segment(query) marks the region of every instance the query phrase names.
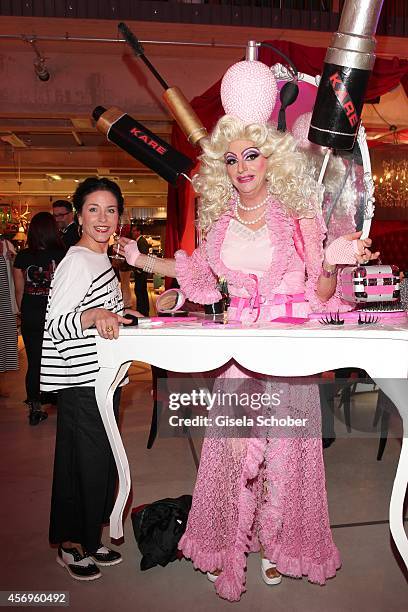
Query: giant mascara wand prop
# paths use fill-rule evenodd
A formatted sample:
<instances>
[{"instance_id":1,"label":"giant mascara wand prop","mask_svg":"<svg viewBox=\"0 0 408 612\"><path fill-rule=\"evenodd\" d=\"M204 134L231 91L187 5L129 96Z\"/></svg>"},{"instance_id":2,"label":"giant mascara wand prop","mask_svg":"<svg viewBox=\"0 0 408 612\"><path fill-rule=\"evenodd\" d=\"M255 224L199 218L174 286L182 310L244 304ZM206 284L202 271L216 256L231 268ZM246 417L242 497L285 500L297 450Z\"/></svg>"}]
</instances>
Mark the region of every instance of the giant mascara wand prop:
<instances>
[{"instance_id":1,"label":"giant mascara wand prop","mask_svg":"<svg viewBox=\"0 0 408 612\"><path fill-rule=\"evenodd\" d=\"M163 94L163 99L175 120L192 145L196 145L202 138L207 136L207 131L188 101L184 95L178 87L170 87L145 55L143 47L140 42L125 23L121 22L118 26L118 28L134 52L136 56L140 58L165 90Z\"/></svg>"}]
</instances>

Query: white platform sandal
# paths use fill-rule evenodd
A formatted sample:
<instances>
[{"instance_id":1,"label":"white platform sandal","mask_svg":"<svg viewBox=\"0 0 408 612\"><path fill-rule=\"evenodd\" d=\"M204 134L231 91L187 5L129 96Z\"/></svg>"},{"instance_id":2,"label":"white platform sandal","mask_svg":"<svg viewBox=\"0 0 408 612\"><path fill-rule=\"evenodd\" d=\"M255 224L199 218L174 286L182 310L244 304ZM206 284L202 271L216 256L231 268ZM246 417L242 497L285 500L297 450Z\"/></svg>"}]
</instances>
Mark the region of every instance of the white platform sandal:
<instances>
[{"instance_id":1,"label":"white platform sandal","mask_svg":"<svg viewBox=\"0 0 408 612\"><path fill-rule=\"evenodd\" d=\"M261 558L261 575L264 582L268 585L276 585L280 584L282 580L282 576L280 574L272 578L268 577L266 573L269 569L276 569L276 564L271 562L265 558Z\"/></svg>"},{"instance_id":2,"label":"white platform sandal","mask_svg":"<svg viewBox=\"0 0 408 612\"><path fill-rule=\"evenodd\" d=\"M220 574L214 574L210 572L207 572L206 574L209 581L213 583L215 582L219 575Z\"/></svg>"}]
</instances>

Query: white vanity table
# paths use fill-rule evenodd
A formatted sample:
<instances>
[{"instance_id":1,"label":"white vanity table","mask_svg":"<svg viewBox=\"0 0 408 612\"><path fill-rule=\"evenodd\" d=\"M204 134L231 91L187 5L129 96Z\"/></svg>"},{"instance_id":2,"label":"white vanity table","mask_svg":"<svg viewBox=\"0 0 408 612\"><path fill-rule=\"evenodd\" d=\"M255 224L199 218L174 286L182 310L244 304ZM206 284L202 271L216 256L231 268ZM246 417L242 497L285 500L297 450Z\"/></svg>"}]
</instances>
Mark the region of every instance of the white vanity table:
<instances>
[{"instance_id":1,"label":"white vanity table","mask_svg":"<svg viewBox=\"0 0 408 612\"><path fill-rule=\"evenodd\" d=\"M102 417L113 451L119 475L119 491L110 522L110 534L113 539L123 536L122 515L130 490L130 472L126 455L113 413L112 402L113 393L134 359L139 360L168 370L187 373L209 371L233 359L250 371L277 376L303 376L343 367L354 367L366 370L398 408L403 421L404 437L390 502L390 530L399 552L408 568L408 541L403 522L403 504L408 481L408 355L408 321L394 324L323 326L314 321L298 326L270 323L244 327L213 326L187 321L148 328L121 328L119 340L111 341L96 337L100 368L96 383L96 396Z\"/></svg>"}]
</instances>

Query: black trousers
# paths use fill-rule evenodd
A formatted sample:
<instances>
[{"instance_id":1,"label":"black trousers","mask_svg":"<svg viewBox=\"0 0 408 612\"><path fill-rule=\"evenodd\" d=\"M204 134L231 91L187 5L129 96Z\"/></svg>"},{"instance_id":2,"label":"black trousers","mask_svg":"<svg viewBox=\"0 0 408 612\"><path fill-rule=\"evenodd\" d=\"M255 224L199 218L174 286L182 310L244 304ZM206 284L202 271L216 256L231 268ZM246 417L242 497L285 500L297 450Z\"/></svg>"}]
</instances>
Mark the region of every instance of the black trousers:
<instances>
[{"instance_id":1,"label":"black trousers","mask_svg":"<svg viewBox=\"0 0 408 612\"><path fill-rule=\"evenodd\" d=\"M140 272L136 270L134 272L134 288L136 299L136 308L143 316L148 317L149 315L149 298L147 288L147 278L148 276L146 272Z\"/></svg>"},{"instance_id":2,"label":"black trousers","mask_svg":"<svg viewBox=\"0 0 408 612\"><path fill-rule=\"evenodd\" d=\"M25 380L27 399L30 401L40 401L40 371L42 347L43 336L45 320L46 304L39 304L35 306L32 304L26 305L23 300L21 311L21 330L27 357L27 370Z\"/></svg>"},{"instance_id":3,"label":"black trousers","mask_svg":"<svg viewBox=\"0 0 408 612\"><path fill-rule=\"evenodd\" d=\"M57 428L51 507L49 538L52 544L58 544L64 541L79 542L87 552L92 553L100 547L102 526L108 522L114 504L117 473L115 462L98 408L93 387L73 387L58 391L58 405ZM114 396L114 409L116 420L118 417L120 396L121 390L117 389Z\"/></svg>"}]
</instances>

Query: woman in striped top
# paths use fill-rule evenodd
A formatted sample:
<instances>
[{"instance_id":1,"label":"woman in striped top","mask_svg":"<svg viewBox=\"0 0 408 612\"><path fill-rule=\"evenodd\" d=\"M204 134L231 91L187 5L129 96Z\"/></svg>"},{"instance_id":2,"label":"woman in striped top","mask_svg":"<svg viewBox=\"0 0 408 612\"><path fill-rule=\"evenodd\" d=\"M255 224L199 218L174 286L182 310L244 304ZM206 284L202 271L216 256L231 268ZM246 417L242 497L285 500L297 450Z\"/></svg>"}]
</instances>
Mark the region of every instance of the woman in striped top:
<instances>
[{"instance_id":1,"label":"woman in striped top","mask_svg":"<svg viewBox=\"0 0 408 612\"><path fill-rule=\"evenodd\" d=\"M114 565L121 561L121 555L101 544L102 525L107 522L113 507L116 475L114 460L95 398L95 380L98 366L95 336L87 336L87 330L94 326L101 337L111 340L118 337L120 323L130 323L123 316L123 302L118 282L107 255L109 240L116 229L119 217L123 211L123 198L118 185L106 179L88 178L76 190L73 201L82 229L82 236L79 242L69 250L57 269L52 282L47 309L41 368L41 388L45 391L58 391L58 414L50 524L50 543L58 545L57 562L68 570L72 577L79 580L92 580L102 576L97 565ZM118 416L120 393L119 389L114 398L114 415Z\"/></svg>"}]
</instances>

